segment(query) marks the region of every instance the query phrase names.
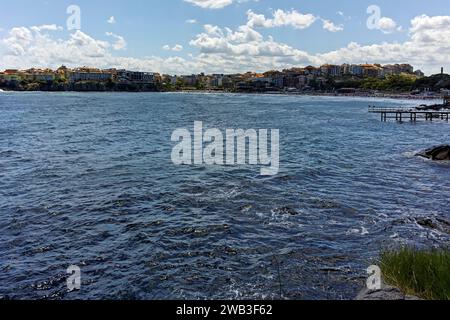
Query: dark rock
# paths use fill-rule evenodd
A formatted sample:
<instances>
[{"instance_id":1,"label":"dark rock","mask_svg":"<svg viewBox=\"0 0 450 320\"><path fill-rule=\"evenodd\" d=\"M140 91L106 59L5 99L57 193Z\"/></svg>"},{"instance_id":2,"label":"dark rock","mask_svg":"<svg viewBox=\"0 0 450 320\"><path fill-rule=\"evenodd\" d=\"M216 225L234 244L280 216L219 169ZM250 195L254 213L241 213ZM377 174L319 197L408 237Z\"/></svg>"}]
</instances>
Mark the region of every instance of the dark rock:
<instances>
[{"instance_id":1,"label":"dark rock","mask_svg":"<svg viewBox=\"0 0 450 320\"><path fill-rule=\"evenodd\" d=\"M434 218L432 217L428 218L420 217L415 219L418 225L422 226L422 227L439 231L445 233L450 234L450 222L442 218Z\"/></svg>"},{"instance_id":2,"label":"dark rock","mask_svg":"<svg viewBox=\"0 0 450 320\"><path fill-rule=\"evenodd\" d=\"M433 221L432 219L428 218L419 218L417 219L416 220L417 224L419 224L421 226L426 228L437 229L438 227Z\"/></svg>"},{"instance_id":3,"label":"dark rock","mask_svg":"<svg viewBox=\"0 0 450 320\"><path fill-rule=\"evenodd\" d=\"M442 146L437 146L430 149L424 151L416 155L418 156L426 158L435 161L439 161L450 160L450 146L448 145L440 145Z\"/></svg>"},{"instance_id":4,"label":"dark rock","mask_svg":"<svg viewBox=\"0 0 450 320\"><path fill-rule=\"evenodd\" d=\"M365 289L360 292L357 297L356 300L382 301L395 300L422 300L419 298L414 296L410 296L403 294L401 290L395 287L389 286L385 286L379 290L373 290Z\"/></svg>"},{"instance_id":5,"label":"dark rock","mask_svg":"<svg viewBox=\"0 0 450 320\"><path fill-rule=\"evenodd\" d=\"M293 209L289 207L283 207L281 208L276 208L274 211L274 213L282 215L289 215L294 216L299 214L298 212Z\"/></svg>"},{"instance_id":6,"label":"dark rock","mask_svg":"<svg viewBox=\"0 0 450 320\"><path fill-rule=\"evenodd\" d=\"M416 107L416 110L421 111L438 111L444 109L449 109L450 107L447 103L447 105L443 104L436 104L434 105L421 105L418 107Z\"/></svg>"}]
</instances>

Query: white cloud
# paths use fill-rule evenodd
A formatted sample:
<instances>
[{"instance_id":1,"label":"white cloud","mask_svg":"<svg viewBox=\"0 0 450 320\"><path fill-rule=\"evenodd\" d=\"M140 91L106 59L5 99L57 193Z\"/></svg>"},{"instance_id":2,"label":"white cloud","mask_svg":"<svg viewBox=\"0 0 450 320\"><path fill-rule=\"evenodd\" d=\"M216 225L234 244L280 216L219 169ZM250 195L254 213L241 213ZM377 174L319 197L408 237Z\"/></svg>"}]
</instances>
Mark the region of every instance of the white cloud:
<instances>
[{"instance_id":1,"label":"white cloud","mask_svg":"<svg viewBox=\"0 0 450 320\"><path fill-rule=\"evenodd\" d=\"M304 52L293 48L285 44L275 42L271 36L266 39L259 33L247 25L240 26L235 32L228 28L223 29L216 26L204 25L205 32L197 35L195 39L191 40L190 45L199 49L201 53L206 56L215 55L221 60L228 60L232 58L242 61L247 60L250 65L259 63L264 65L264 61L289 59L296 62L308 62L308 55Z\"/></svg>"},{"instance_id":2,"label":"white cloud","mask_svg":"<svg viewBox=\"0 0 450 320\"><path fill-rule=\"evenodd\" d=\"M30 27L30 29L36 32L47 31L62 31L64 27L58 26L55 24L51 24L49 25L34 26Z\"/></svg>"},{"instance_id":3,"label":"white cloud","mask_svg":"<svg viewBox=\"0 0 450 320\"><path fill-rule=\"evenodd\" d=\"M184 49L182 45L178 44L174 45L176 46L170 47L169 45L165 45L163 46L163 50L170 51L179 52L183 50Z\"/></svg>"},{"instance_id":4,"label":"white cloud","mask_svg":"<svg viewBox=\"0 0 450 320\"><path fill-rule=\"evenodd\" d=\"M220 9L230 5L233 3L233 0L183 0L186 2L193 4L202 8L211 9Z\"/></svg>"},{"instance_id":5,"label":"white cloud","mask_svg":"<svg viewBox=\"0 0 450 320\"><path fill-rule=\"evenodd\" d=\"M127 43L124 37L117 35L111 32L106 32L106 35L112 37L116 39L116 40L112 45L113 49L116 50L126 50L127 47Z\"/></svg>"},{"instance_id":6,"label":"white cloud","mask_svg":"<svg viewBox=\"0 0 450 320\"><path fill-rule=\"evenodd\" d=\"M183 50L183 46L178 44L176 45L172 48L172 51L179 52Z\"/></svg>"},{"instance_id":7,"label":"white cloud","mask_svg":"<svg viewBox=\"0 0 450 320\"><path fill-rule=\"evenodd\" d=\"M243 3L252 1L257 2L260 0L184 0L184 1L205 9L221 9L226 7L234 3Z\"/></svg>"},{"instance_id":8,"label":"white cloud","mask_svg":"<svg viewBox=\"0 0 450 320\"><path fill-rule=\"evenodd\" d=\"M323 29L334 33L335 32L343 31L344 29L343 25L335 25L332 21L323 19L322 21L323 23Z\"/></svg>"},{"instance_id":9,"label":"white cloud","mask_svg":"<svg viewBox=\"0 0 450 320\"><path fill-rule=\"evenodd\" d=\"M107 23L111 24L115 24L116 22L116 20L114 16L111 16L107 21Z\"/></svg>"},{"instance_id":10,"label":"white cloud","mask_svg":"<svg viewBox=\"0 0 450 320\"><path fill-rule=\"evenodd\" d=\"M397 30L398 27L396 22L392 19L387 17L383 17L381 18L380 18L377 24L377 28L386 34L392 33Z\"/></svg>"},{"instance_id":11,"label":"white cloud","mask_svg":"<svg viewBox=\"0 0 450 320\"><path fill-rule=\"evenodd\" d=\"M197 22L197 20L195 19L190 19L186 20L186 23L191 24L196 24Z\"/></svg>"},{"instance_id":12,"label":"white cloud","mask_svg":"<svg viewBox=\"0 0 450 320\"><path fill-rule=\"evenodd\" d=\"M252 28L260 27L269 28L286 26L290 26L299 29L304 29L310 27L318 18L311 14L304 14L300 13L295 10L285 11L278 9L273 14L273 18L267 18L262 14L255 14L252 10L248 10L247 13L248 20L247 25Z\"/></svg>"},{"instance_id":13,"label":"white cloud","mask_svg":"<svg viewBox=\"0 0 450 320\"><path fill-rule=\"evenodd\" d=\"M353 42L344 47L333 51L313 54L300 47L296 48L264 36L249 25L243 25L234 30L206 24L203 31L190 41L190 45L198 49L198 53L187 57L173 56L166 58L154 56L139 58L113 55L117 41L104 41L96 39L80 31L70 34L68 38L62 39L50 30L33 30L29 27L13 27L0 41L0 68L57 67L63 64L74 67L85 65L103 68L112 67L153 71L173 74L206 72L219 73L245 72L250 70L261 71L308 65L318 65L324 63L363 63L367 62L390 63L410 63L427 73L438 72L441 66L450 69L450 41L450 16L437 16L431 17L424 15L413 18L404 42L388 42L369 45L363 45ZM172 50L176 46L167 46Z\"/></svg>"}]
</instances>

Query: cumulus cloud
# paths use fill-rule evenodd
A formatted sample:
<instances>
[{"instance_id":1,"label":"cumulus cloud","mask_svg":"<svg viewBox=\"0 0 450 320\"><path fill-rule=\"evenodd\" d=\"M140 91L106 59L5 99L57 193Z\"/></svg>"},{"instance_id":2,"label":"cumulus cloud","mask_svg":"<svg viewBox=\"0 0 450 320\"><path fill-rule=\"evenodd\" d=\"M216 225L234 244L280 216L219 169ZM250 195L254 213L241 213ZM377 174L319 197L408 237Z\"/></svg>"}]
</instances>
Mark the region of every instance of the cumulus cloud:
<instances>
[{"instance_id":1,"label":"cumulus cloud","mask_svg":"<svg viewBox=\"0 0 450 320\"><path fill-rule=\"evenodd\" d=\"M234 0L183 0L186 2L193 4L202 8L211 9L221 9L232 4Z\"/></svg>"},{"instance_id":2,"label":"cumulus cloud","mask_svg":"<svg viewBox=\"0 0 450 320\"><path fill-rule=\"evenodd\" d=\"M47 31L62 31L64 27L58 26L55 24L48 24L50 25L32 26L30 29L36 32Z\"/></svg>"},{"instance_id":3,"label":"cumulus cloud","mask_svg":"<svg viewBox=\"0 0 450 320\"><path fill-rule=\"evenodd\" d=\"M300 47L296 48L285 43L277 42L274 38L265 36L248 24L233 29L206 24L203 31L190 40L190 45L198 50L197 54L185 57L175 56L165 58L153 56L139 58L113 55L113 51L118 49L117 38L110 34L111 41L98 40L80 31L76 31L63 40L51 30L44 29L34 30L30 27L18 27L10 29L7 35L0 39L0 68L57 67L62 64L72 66L89 65L103 68L112 67L153 71L173 74L206 72L211 73L226 73L243 72L251 70L260 71L312 64L317 65L324 63L364 63L368 61L382 63L410 63L428 73L439 71L441 66L450 68L448 57L450 53L450 16L428 16L424 15L413 18L405 42L388 42L369 45L363 45L353 42L342 48L327 52L313 54ZM179 53L172 51L175 46L167 46L175 55Z\"/></svg>"},{"instance_id":4,"label":"cumulus cloud","mask_svg":"<svg viewBox=\"0 0 450 320\"><path fill-rule=\"evenodd\" d=\"M197 20L195 19L190 19L186 20L186 23L191 24L196 24L197 22Z\"/></svg>"},{"instance_id":5,"label":"cumulus cloud","mask_svg":"<svg viewBox=\"0 0 450 320\"><path fill-rule=\"evenodd\" d=\"M398 29L397 23L392 19L387 17L383 17L379 19L377 23L377 28L386 34L392 33Z\"/></svg>"},{"instance_id":6,"label":"cumulus cloud","mask_svg":"<svg viewBox=\"0 0 450 320\"><path fill-rule=\"evenodd\" d=\"M271 28L276 27L289 26L293 27L297 29L304 29L310 27L317 19L317 17L311 14L302 14L295 10L285 11L278 9L273 14L273 18L267 18L262 14L257 14L250 10L247 11L247 16L248 20L247 25L252 28L262 27L265 28Z\"/></svg>"},{"instance_id":7,"label":"cumulus cloud","mask_svg":"<svg viewBox=\"0 0 450 320\"><path fill-rule=\"evenodd\" d=\"M164 45L163 48L164 50L169 51L179 52L183 50L185 48L182 45L178 44L174 45L176 46L171 47L168 45Z\"/></svg>"},{"instance_id":8,"label":"cumulus cloud","mask_svg":"<svg viewBox=\"0 0 450 320\"><path fill-rule=\"evenodd\" d=\"M114 16L111 16L107 21L107 23L111 24L115 24L116 22L116 20Z\"/></svg>"},{"instance_id":9,"label":"cumulus cloud","mask_svg":"<svg viewBox=\"0 0 450 320\"><path fill-rule=\"evenodd\" d=\"M334 33L335 32L343 31L344 29L343 25L335 25L332 21L323 19L322 21L323 23L323 29Z\"/></svg>"},{"instance_id":10,"label":"cumulus cloud","mask_svg":"<svg viewBox=\"0 0 450 320\"><path fill-rule=\"evenodd\" d=\"M184 0L184 1L205 9L221 9L226 7L234 3L241 3L248 2L252 1L257 2L260 0Z\"/></svg>"},{"instance_id":11,"label":"cumulus cloud","mask_svg":"<svg viewBox=\"0 0 450 320\"><path fill-rule=\"evenodd\" d=\"M117 35L111 32L106 32L106 35L112 37L116 40L112 45L113 49L116 50L126 50L127 46L127 43L124 37Z\"/></svg>"}]
</instances>

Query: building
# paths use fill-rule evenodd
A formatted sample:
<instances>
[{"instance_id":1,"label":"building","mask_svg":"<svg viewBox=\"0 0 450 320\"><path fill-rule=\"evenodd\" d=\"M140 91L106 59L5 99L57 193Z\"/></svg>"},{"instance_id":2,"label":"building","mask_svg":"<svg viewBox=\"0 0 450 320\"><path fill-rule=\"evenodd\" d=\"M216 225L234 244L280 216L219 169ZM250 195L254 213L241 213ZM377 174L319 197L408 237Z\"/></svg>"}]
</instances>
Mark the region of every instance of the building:
<instances>
[{"instance_id":1,"label":"building","mask_svg":"<svg viewBox=\"0 0 450 320\"><path fill-rule=\"evenodd\" d=\"M121 69L123 70L118 70L115 72L116 76L115 77L117 82L122 83L148 84L153 84L155 83L156 75L155 73L143 72L132 71Z\"/></svg>"},{"instance_id":2,"label":"building","mask_svg":"<svg viewBox=\"0 0 450 320\"><path fill-rule=\"evenodd\" d=\"M425 75L421 70L418 70L414 71L414 73L418 78L422 78L426 76Z\"/></svg>"},{"instance_id":3,"label":"building","mask_svg":"<svg viewBox=\"0 0 450 320\"><path fill-rule=\"evenodd\" d=\"M308 66L304 68L305 72L307 75L320 76L321 74L321 68L317 68L312 66Z\"/></svg>"},{"instance_id":4,"label":"building","mask_svg":"<svg viewBox=\"0 0 450 320\"><path fill-rule=\"evenodd\" d=\"M341 66L335 65L326 64L320 67L321 74L326 76L337 77L342 75L342 73Z\"/></svg>"},{"instance_id":5,"label":"building","mask_svg":"<svg viewBox=\"0 0 450 320\"><path fill-rule=\"evenodd\" d=\"M395 64L393 65L385 65L382 67L383 71L383 76L395 75L399 75L403 73L412 74L414 73L414 67L408 64Z\"/></svg>"},{"instance_id":6,"label":"building","mask_svg":"<svg viewBox=\"0 0 450 320\"><path fill-rule=\"evenodd\" d=\"M277 88L279 89L283 89L285 86L285 76L283 74L279 74L272 77L272 85Z\"/></svg>"},{"instance_id":7,"label":"building","mask_svg":"<svg viewBox=\"0 0 450 320\"><path fill-rule=\"evenodd\" d=\"M110 72L103 71L99 69L82 67L84 68L78 68L68 72L68 80L71 82L87 81L104 82L109 81L113 81L113 74Z\"/></svg>"},{"instance_id":8,"label":"building","mask_svg":"<svg viewBox=\"0 0 450 320\"><path fill-rule=\"evenodd\" d=\"M408 64L400 64L399 66L401 73L404 73L413 74L414 70L414 67L412 65Z\"/></svg>"},{"instance_id":9,"label":"building","mask_svg":"<svg viewBox=\"0 0 450 320\"><path fill-rule=\"evenodd\" d=\"M364 75L363 69L361 65L359 65L353 64L349 66L349 72L351 75L360 77Z\"/></svg>"},{"instance_id":10,"label":"building","mask_svg":"<svg viewBox=\"0 0 450 320\"><path fill-rule=\"evenodd\" d=\"M380 65L372 64L365 64L361 65L364 77L373 77L371 78L379 77L383 76L383 69Z\"/></svg>"},{"instance_id":11,"label":"building","mask_svg":"<svg viewBox=\"0 0 450 320\"><path fill-rule=\"evenodd\" d=\"M211 74L207 79L208 86L213 88L222 87L223 87L224 74Z\"/></svg>"},{"instance_id":12,"label":"building","mask_svg":"<svg viewBox=\"0 0 450 320\"><path fill-rule=\"evenodd\" d=\"M13 69L8 69L1 73L0 76L0 80L7 81L7 82L14 81L18 82L22 81L22 76L19 70Z\"/></svg>"},{"instance_id":13,"label":"building","mask_svg":"<svg viewBox=\"0 0 450 320\"><path fill-rule=\"evenodd\" d=\"M22 74L22 79L25 80L39 82L45 82L54 81L56 78L56 74L53 70L47 69L41 70L43 69L36 69L32 68L32 69L25 70Z\"/></svg>"},{"instance_id":14,"label":"building","mask_svg":"<svg viewBox=\"0 0 450 320\"><path fill-rule=\"evenodd\" d=\"M350 68L351 67L350 64L345 64L341 65L341 74L344 75L351 75Z\"/></svg>"},{"instance_id":15,"label":"building","mask_svg":"<svg viewBox=\"0 0 450 320\"><path fill-rule=\"evenodd\" d=\"M191 86L193 87L198 85L199 83L199 77L197 75L193 74L192 75L188 75L182 76L183 81L186 86Z\"/></svg>"}]
</instances>

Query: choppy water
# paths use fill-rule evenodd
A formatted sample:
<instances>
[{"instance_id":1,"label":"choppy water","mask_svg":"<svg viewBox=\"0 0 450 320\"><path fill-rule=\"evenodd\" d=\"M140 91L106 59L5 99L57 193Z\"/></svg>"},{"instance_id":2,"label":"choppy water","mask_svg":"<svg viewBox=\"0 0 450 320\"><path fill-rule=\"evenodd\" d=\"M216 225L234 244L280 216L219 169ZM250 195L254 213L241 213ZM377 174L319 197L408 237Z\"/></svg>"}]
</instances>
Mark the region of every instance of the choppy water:
<instances>
[{"instance_id":1,"label":"choppy water","mask_svg":"<svg viewBox=\"0 0 450 320\"><path fill-rule=\"evenodd\" d=\"M352 299L362 286L367 268L381 248L403 243L425 246L449 243L450 236L444 232L422 227L415 222L420 217L450 218L450 163L431 163L413 156L417 150L450 141L450 126L446 123L382 123L377 117L367 113L368 104L387 106L417 104L410 101L281 96L202 94L0 93L0 296L12 298L95 299L197 299L220 298ZM259 177L259 167L208 167L174 166L171 161L171 132L177 128L191 128L197 119L210 128L279 128L281 143L281 173L273 177ZM68 293L66 287L66 267L78 264L82 270L82 291Z\"/></svg>"}]
</instances>

